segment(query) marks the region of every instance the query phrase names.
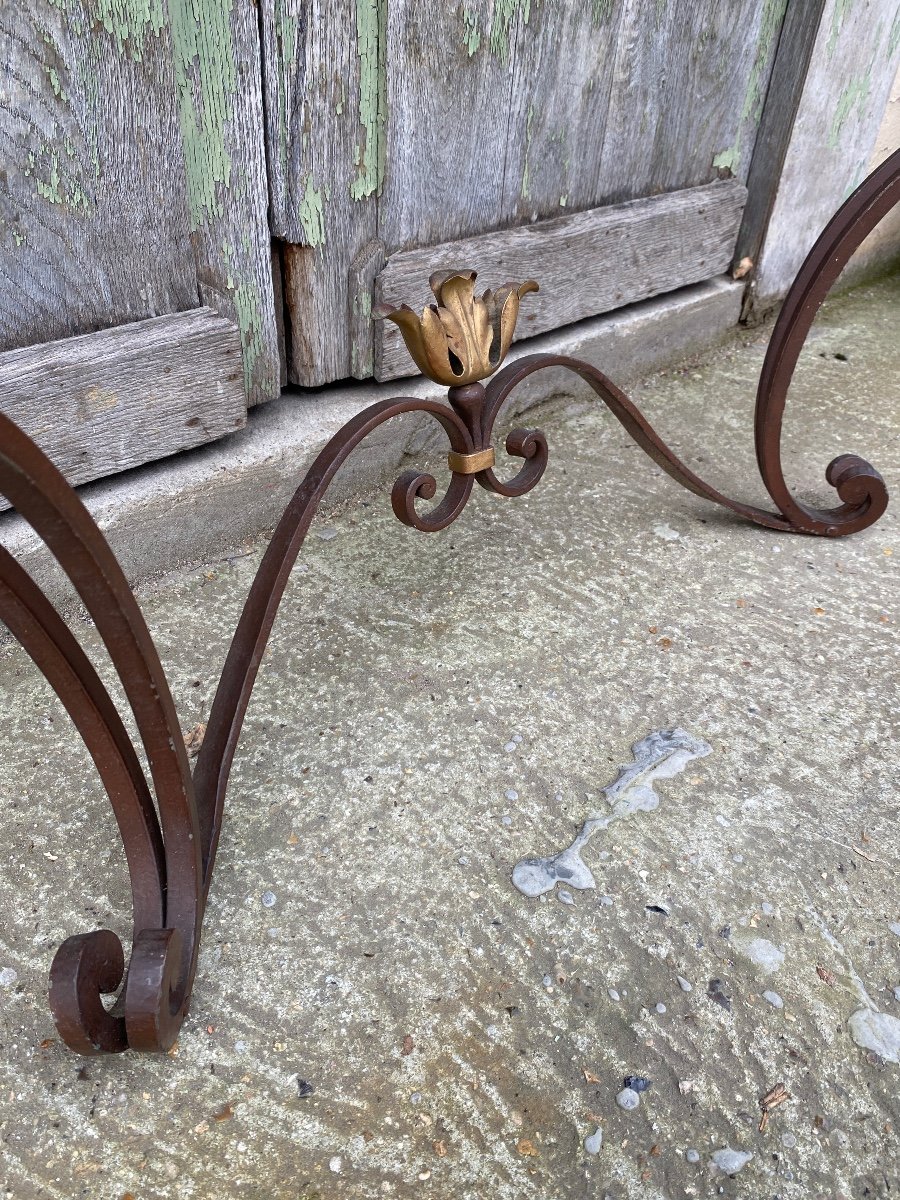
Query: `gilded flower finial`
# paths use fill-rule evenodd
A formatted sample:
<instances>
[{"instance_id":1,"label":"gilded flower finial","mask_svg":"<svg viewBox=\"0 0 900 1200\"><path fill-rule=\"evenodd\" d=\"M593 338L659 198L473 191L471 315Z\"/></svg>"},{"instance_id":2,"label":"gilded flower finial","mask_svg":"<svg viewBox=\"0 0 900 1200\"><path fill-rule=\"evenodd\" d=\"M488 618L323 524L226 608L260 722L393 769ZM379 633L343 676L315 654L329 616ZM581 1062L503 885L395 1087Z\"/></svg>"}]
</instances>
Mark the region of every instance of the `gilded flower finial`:
<instances>
[{"instance_id":1,"label":"gilded flower finial","mask_svg":"<svg viewBox=\"0 0 900 1200\"><path fill-rule=\"evenodd\" d=\"M480 298L474 295L475 270L434 272L429 281L437 303L426 307L420 319L406 303L399 307L379 306L374 315L392 321L399 327L408 351L422 373L435 382L448 387L458 387L485 379L499 368L511 345L522 295L538 290L538 284L530 279L523 284L508 283L493 291L488 288Z\"/></svg>"}]
</instances>

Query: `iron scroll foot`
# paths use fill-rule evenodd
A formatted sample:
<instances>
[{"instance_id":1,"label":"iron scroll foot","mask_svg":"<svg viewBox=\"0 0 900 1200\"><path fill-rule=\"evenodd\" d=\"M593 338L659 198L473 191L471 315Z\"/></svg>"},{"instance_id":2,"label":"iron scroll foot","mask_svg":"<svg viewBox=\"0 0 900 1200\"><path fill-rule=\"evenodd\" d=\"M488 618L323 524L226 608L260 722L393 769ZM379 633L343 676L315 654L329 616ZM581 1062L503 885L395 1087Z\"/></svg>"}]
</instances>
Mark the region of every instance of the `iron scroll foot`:
<instances>
[{"instance_id":1,"label":"iron scroll foot","mask_svg":"<svg viewBox=\"0 0 900 1200\"><path fill-rule=\"evenodd\" d=\"M149 766L148 780L116 706L64 620L17 562L0 546L0 616L38 666L63 704L90 752L117 819L131 878L134 926L129 964L119 939L105 929L76 934L61 945L51 968L50 1005L66 1045L84 1054L168 1050L188 1010L232 762L264 650L291 572L319 503L336 473L364 438L394 417L418 411L439 422L449 439L450 482L439 502L426 512L418 506L436 496L437 481L425 472L408 471L396 481L390 499L399 521L423 532L442 531L460 516L476 483L498 496L519 497L537 485L548 463L548 440L537 430L515 429L506 437L506 451L523 464L513 478L501 481L494 472L493 434L498 416L519 382L544 367L566 367L584 379L647 454L683 487L760 525L784 531L839 537L869 526L883 514L888 496L881 475L861 458L847 454L834 460L826 473L842 504L825 512L805 507L790 494L782 474L779 445L787 389L803 342L820 303L855 247L900 196L900 151L855 192L817 241L784 304L762 369L756 408L756 443L760 472L776 507L770 512L730 499L702 480L674 455L622 390L592 365L556 355L528 355L500 369L512 339L520 299L537 285L509 285L476 300L473 272L444 273L432 278L437 303L419 318L406 308L384 314L400 325L415 360L425 373L448 386L448 404L404 397L375 404L349 421L321 451L282 516L258 569L227 656L193 776L166 679L153 641L119 564L96 524L61 474L22 430L0 412L0 491L36 530L59 561L96 624L132 710ZM110 1008L102 999L121 986L119 997Z\"/></svg>"}]
</instances>

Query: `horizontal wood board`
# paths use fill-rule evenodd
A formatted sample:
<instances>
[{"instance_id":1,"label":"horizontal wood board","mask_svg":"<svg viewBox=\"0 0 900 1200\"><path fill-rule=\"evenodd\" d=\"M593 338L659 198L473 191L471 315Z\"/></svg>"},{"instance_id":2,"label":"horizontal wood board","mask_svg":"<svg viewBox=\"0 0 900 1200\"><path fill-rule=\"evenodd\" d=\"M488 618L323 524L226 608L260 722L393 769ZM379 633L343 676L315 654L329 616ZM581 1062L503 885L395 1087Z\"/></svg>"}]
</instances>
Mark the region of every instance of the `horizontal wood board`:
<instances>
[{"instance_id":1,"label":"horizontal wood board","mask_svg":"<svg viewBox=\"0 0 900 1200\"><path fill-rule=\"evenodd\" d=\"M167 315L55 342L0 353L0 409L32 436L73 485L131 468L148 461L191 448L240 428L247 422L239 328L206 307L188 313ZM0 508L10 507L0 497Z\"/></svg>"},{"instance_id":2,"label":"horizontal wood board","mask_svg":"<svg viewBox=\"0 0 900 1200\"><path fill-rule=\"evenodd\" d=\"M403 251L388 258L376 282L377 301L395 306L406 302L418 311L433 300L426 280L438 269L471 268L479 271L478 289L535 278L542 290L524 299L516 338L524 338L722 273L729 267L747 190L734 179L602 208L418 250ZM384 380L417 373L397 328L387 321L377 323L375 377Z\"/></svg>"}]
</instances>

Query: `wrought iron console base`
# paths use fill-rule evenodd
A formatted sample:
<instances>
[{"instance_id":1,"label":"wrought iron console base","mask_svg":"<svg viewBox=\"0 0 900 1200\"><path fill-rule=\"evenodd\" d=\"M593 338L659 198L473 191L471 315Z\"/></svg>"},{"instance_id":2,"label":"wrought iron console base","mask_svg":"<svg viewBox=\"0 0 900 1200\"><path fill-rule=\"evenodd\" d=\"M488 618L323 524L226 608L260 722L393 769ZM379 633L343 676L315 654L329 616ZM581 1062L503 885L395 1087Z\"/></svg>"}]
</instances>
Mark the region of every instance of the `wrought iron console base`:
<instances>
[{"instance_id":1,"label":"wrought iron console base","mask_svg":"<svg viewBox=\"0 0 900 1200\"><path fill-rule=\"evenodd\" d=\"M128 699L149 763L153 794L115 704L66 624L24 569L0 546L0 616L43 672L74 722L96 765L117 819L130 873L133 898L133 946L126 974L123 947L112 931L96 930L69 937L57 951L50 972L50 1003L60 1035L71 1048L87 1055L131 1050L165 1051L171 1047L188 1010L231 765L261 660L287 581L320 500L340 466L368 434L397 415L414 411L430 413L449 437L451 481L441 500L425 513L416 501L433 499L438 488L432 475L407 471L392 487L392 506L400 521L426 533L441 530L461 515L475 484L502 497L520 496L536 486L548 462L547 440L539 430L516 429L506 438L506 451L524 462L514 478L502 482L494 473L493 429L499 413L519 382L545 367L569 367L588 384L648 455L682 486L758 524L777 530L829 536L847 535L873 524L885 510L888 495L880 473L856 455L841 455L825 473L841 503L823 512L803 505L787 490L780 459L780 434L787 392L798 356L817 309L855 248L900 197L900 151L867 179L829 223L804 264L783 305L762 369L756 406L755 435L759 471L776 507L770 512L728 498L695 475L664 443L625 394L599 370L586 363L555 355L528 355L499 370L485 387L479 380L495 371L511 338L519 299L529 285L471 301L472 273L440 277L435 291L454 285L456 302L468 298L472 311L440 316L451 332L436 325L439 309L426 310L419 330L409 309L391 314L425 358L435 344L443 345L444 365L461 381L448 388L449 407L437 401L401 398L375 404L351 420L319 454L280 520L258 570L228 654L193 777L170 691L153 641L119 563L78 496L44 454L11 420L0 414L0 490L44 540L68 576L97 626ZM109 1010L101 999L122 989Z\"/></svg>"}]
</instances>

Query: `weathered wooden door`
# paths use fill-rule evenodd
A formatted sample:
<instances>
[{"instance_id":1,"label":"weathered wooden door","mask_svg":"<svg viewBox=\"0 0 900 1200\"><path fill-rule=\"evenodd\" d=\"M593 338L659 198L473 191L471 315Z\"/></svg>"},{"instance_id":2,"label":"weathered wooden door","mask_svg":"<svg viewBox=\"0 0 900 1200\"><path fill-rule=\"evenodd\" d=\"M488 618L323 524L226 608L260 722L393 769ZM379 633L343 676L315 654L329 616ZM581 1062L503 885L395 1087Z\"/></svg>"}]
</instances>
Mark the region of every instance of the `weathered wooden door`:
<instances>
[{"instance_id":1,"label":"weathered wooden door","mask_svg":"<svg viewBox=\"0 0 900 1200\"><path fill-rule=\"evenodd\" d=\"M200 443L246 422L246 404L278 394L280 375L271 268L257 15L251 3L234 0L197 4L187 0L0 0L0 52L3 61L0 184L0 352L2 408L36 434L76 483Z\"/></svg>"},{"instance_id":2,"label":"weathered wooden door","mask_svg":"<svg viewBox=\"0 0 900 1200\"><path fill-rule=\"evenodd\" d=\"M464 0L459 4L413 0L260 0L264 45L267 131L272 197L272 231L282 244L290 379L309 386L352 375L388 378L410 372L394 327L375 331L369 318L373 300L426 302L427 276L434 267L460 264L480 269L489 284L535 275L543 286L520 330L524 336L720 273L730 264L742 208L746 178L786 0Z\"/></svg>"}]
</instances>

